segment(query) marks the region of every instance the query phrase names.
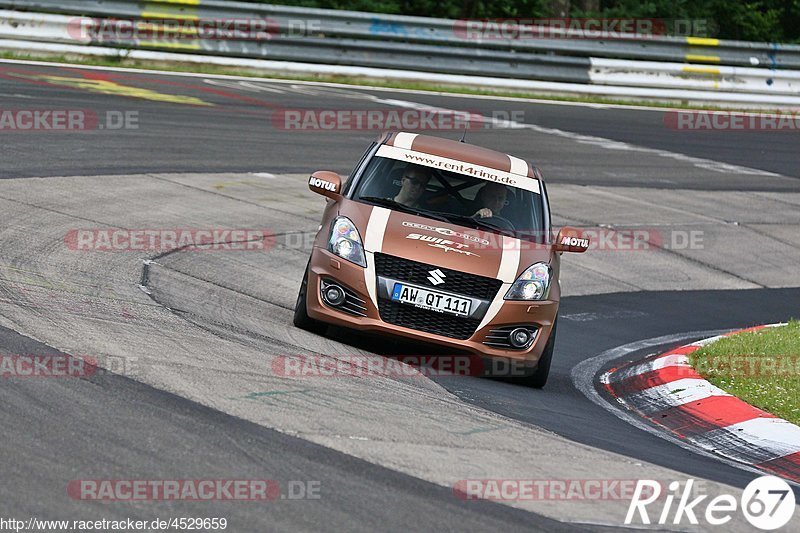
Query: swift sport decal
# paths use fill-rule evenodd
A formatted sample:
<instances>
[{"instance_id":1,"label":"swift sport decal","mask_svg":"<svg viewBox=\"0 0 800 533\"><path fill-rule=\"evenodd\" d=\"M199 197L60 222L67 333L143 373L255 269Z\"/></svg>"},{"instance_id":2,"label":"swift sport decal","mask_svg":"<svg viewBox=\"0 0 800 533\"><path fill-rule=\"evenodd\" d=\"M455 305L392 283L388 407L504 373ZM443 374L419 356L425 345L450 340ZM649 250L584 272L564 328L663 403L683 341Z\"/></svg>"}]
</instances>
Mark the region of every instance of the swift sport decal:
<instances>
[{"instance_id":1,"label":"swift sport decal","mask_svg":"<svg viewBox=\"0 0 800 533\"><path fill-rule=\"evenodd\" d=\"M453 245L460 249L469 248L469 246L465 244L461 243L456 243L453 241L437 237L422 235L415 233L411 233L406 236L407 239L418 240L425 242L442 244L449 245Z\"/></svg>"},{"instance_id":2,"label":"swift sport decal","mask_svg":"<svg viewBox=\"0 0 800 533\"><path fill-rule=\"evenodd\" d=\"M406 235L406 239L417 240L424 242L429 246L441 249L446 252L453 251L467 256L480 257L479 255L464 249L469 247L468 245L437 237L422 235L414 233Z\"/></svg>"},{"instance_id":3,"label":"swift sport decal","mask_svg":"<svg viewBox=\"0 0 800 533\"><path fill-rule=\"evenodd\" d=\"M440 244L429 244L428 246L439 248L446 252L450 252L451 251L456 252L460 254L475 257L480 257L480 255L474 253L466 250L456 249L458 248L453 248L445 244Z\"/></svg>"},{"instance_id":4,"label":"swift sport decal","mask_svg":"<svg viewBox=\"0 0 800 533\"><path fill-rule=\"evenodd\" d=\"M470 234L462 233L456 231L448 228L430 226L413 222L403 221L402 224L405 227L434 232L451 237L457 237L486 246L487 246L491 243L487 240Z\"/></svg>"}]
</instances>

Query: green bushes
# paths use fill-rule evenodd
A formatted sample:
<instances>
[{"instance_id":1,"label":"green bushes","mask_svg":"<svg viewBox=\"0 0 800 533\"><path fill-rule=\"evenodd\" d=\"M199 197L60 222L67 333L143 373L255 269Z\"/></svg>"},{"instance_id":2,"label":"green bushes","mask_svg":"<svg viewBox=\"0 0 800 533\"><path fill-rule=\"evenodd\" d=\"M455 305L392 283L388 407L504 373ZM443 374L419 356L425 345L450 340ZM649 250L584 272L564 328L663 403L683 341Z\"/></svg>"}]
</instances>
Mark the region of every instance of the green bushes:
<instances>
[{"instance_id":1,"label":"green bushes","mask_svg":"<svg viewBox=\"0 0 800 533\"><path fill-rule=\"evenodd\" d=\"M638 18L659 18L667 21L680 20L705 21L707 30L703 31L703 21L698 27L697 35L739 40L777 42L800 42L800 0L515 0L325 0L245 0L255 2L396 14L450 18L522 17L527 18L557 17Z\"/></svg>"}]
</instances>

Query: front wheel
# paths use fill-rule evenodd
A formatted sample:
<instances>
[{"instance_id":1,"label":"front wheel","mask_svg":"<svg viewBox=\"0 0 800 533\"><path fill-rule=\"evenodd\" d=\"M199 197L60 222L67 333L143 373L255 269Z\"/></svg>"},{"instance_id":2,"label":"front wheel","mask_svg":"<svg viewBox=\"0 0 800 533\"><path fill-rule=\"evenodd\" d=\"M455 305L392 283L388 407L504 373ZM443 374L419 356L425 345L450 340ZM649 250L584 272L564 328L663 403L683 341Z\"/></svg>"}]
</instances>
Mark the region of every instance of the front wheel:
<instances>
[{"instance_id":1,"label":"front wheel","mask_svg":"<svg viewBox=\"0 0 800 533\"><path fill-rule=\"evenodd\" d=\"M298 295L294 312L293 323L298 328L317 334L322 335L326 333L327 329L327 325L310 317L307 313L307 293L310 261L306 268L305 273Z\"/></svg>"},{"instance_id":2,"label":"front wheel","mask_svg":"<svg viewBox=\"0 0 800 533\"><path fill-rule=\"evenodd\" d=\"M523 384L530 387L540 389L544 387L547 382L550 370L555 343L557 324L557 319L553 325L548 341L539 360L536 371L532 374L523 379Z\"/></svg>"}]
</instances>

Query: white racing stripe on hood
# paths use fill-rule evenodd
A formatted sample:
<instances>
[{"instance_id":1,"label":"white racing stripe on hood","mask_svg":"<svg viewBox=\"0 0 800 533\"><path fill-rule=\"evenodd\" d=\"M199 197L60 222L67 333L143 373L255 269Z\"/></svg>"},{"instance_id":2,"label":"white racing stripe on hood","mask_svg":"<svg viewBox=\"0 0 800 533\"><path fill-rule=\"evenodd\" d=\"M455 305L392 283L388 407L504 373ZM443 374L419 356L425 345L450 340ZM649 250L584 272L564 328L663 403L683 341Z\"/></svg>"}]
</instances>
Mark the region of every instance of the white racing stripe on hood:
<instances>
[{"instance_id":1,"label":"white racing stripe on hood","mask_svg":"<svg viewBox=\"0 0 800 533\"><path fill-rule=\"evenodd\" d=\"M513 283L516 279L518 269L521 256L521 242L517 239L503 235L502 239L503 247L503 253L498 271L497 278L502 280L505 283Z\"/></svg>"},{"instance_id":2,"label":"white racing stripe on hood","mask_svg":"<svg viewBox=\"0 0 800 533\"><path fill-rule=\"evenodd\" d=\"M510 161L510 171L512 174L516 174L524 176L528 176L528 164L523 160L519 158L509 155Z\"/></svg>"},{"instance_id":3,"label":"white racing stripe on hood","mask_svg":"<svg viewBox=\"0 0 800 533\"><path fill-rule=\"evenodd\" d=\"M393 146L411 150L413 142L418 135L410 133L401 132L396 135L394 141Z\"/></svg>"},{"instance_id":4,"label":"white racing stripe on hood","mask_svg":"<svg viewBox=\"0 0 800 533\"><path fill-rule=\"evenodd\" d=\"M377 309L378 306L376 288L376 273L374 259L374 253L382 251L382 246L385 232L391 212L391 210L381 207L375 206L372 209L364 237L364 247L367 266L364 271L364 277L367 290L371 300Z\"/></svg>"},{"instance_id":5,"label":"white racing stripe on hood","mask_svg":"<svg viewBox=\"0 0 800 533\"><path fill-rule=\"evenodd\" d=\"M497 278L502 280L503 284L490 305L484 317L476 330L477 331L484 327L493 320L501 308L504 302L504 297L510 286L515 281L521 256L519 239L503 236L503 251L498 271Z\"/></svg>"}]
</instances>

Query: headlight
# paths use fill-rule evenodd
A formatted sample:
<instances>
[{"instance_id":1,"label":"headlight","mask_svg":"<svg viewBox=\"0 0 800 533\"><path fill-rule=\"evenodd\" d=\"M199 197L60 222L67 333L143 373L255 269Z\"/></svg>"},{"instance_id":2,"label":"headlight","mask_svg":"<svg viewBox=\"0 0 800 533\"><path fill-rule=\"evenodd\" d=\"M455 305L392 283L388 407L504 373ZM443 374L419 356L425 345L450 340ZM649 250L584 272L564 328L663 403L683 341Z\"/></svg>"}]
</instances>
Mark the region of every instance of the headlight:
<instances>
[{"instance_id":1,"label":"headlight","mask_svg":"<svg viewBox=\"0 0 800 533\"><path fill-rule=\"evenodd\" d=\"M366 268L366 260L360 236L352 221L346 217L337 217L334 221L331 227L331 232L328 244L328 250L345 259Z\"/></svg>"},{"instance_id":2,"label":"headlight","mask_svg":"<svg viewBox=\"0 0 800 533\"><path fill-rule=\"evenodd\" d=\"M540 300L548 297L551 275L551 269L549 265L545 263L536 263L524 271L512 285L504 297L505 300Z\"/></svg>"}]
</instances>

